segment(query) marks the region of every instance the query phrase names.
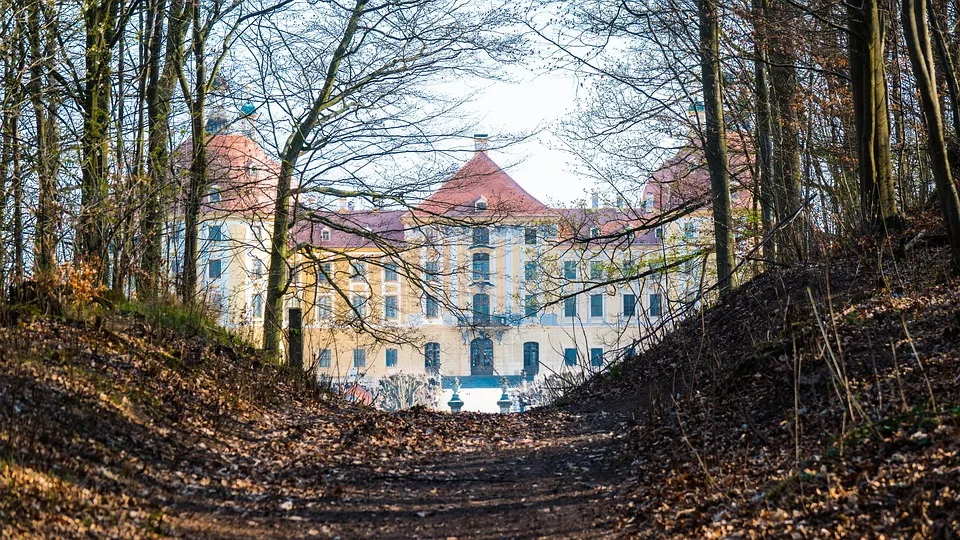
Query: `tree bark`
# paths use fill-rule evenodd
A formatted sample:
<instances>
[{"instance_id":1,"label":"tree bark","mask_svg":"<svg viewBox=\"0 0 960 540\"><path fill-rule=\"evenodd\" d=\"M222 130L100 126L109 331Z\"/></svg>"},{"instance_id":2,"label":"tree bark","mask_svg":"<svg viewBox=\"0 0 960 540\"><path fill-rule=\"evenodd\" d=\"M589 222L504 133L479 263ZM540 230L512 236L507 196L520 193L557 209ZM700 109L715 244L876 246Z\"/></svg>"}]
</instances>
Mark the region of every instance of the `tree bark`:
<instances>
[{"instance_id":1,"label":"tree bark","mask_svg":"<svg viewBox=\"0 0 960 540\"><path fill-rule=\"evenodd\" d=\"M704 148L711 181L718 289L723 295L733 287L733 271L735 264L734 242L732 223L732 210L723 108L719 51L719 19L716 0L698 0L701 72L706 122Z\"/></svg>"},{"instance_id":2,"label":"tree bark","mask_svg":"<svg viewBox=\"0 0 960 540\"><path fill-rule=\"evenodd\" d=\"M859 170L859 184L862 222L870 229L881 229L889 225L896 225L900 222L891 170L890 137L884 62L884 43L885 23L878 0L854 0L847 4L850 34L848 50L852 89Z\"/></svg>"},{"instance_id":3,"label":"tree bark","mask_svg":"<svg viewBox=\"0 0 960 540\"><path fill-rule=\"evenodd\" d=\"M348 54L368 0L357 0L343 35L331 59L321 91L308 111L300 118L286 142L280 158L281 166L277 185L271 246L271 252L263 330L263 349L268 358L279 361L279 352L282 334L283 300L287 288L288 268L288 234L290 226L290 200L292 179L298 158L302 154L307 138L316 126L323 111L330 106L329 100L333 93L337 74L342 60Z\"/></svg>"},{"instance_id":4,"label":"tree bark","mask_svg":"<svg viewBox=\"0 0 960 540\"><path fill-rule=\"evenodd\" d=\"M786 17L787 13L782 7L777 10L781 24L771 38L770 55L772 64L770 71L775 106L779 120L779 136L773 156L776 164L778 191L782 199L777 204L778 211L777 222L785 220L796 212L801 204L800 189L801 162L799 138L800 116L799 112L800 96L796 65L797 61L797 46L793 28L789 28L791 21ZM802 219L797 217L778 236L777 252L781 260L788 261L803 260L804 254L802 237L803 231Z\"/></svg>"},{"instance_id":5,"label":"tree bark","mask_svg":"<svg viewBox=\"0 0 960 540\"><path fill-rule=\"evenodd\" d=\"M138 282L138 298L149 303L157 298L162 264L162 231L166 206L169 201L165 196L168 180L169 146L169 125L173 96L184 48L183 43L187 26L184 16L184 0L172 0L168 11L166 0L153 0L149 32L147 71L148 81L146 90L148 135L147 150L147 172L141 226L142 247L140 264L141 276ZM162 70L160 64L163 27L165 18L167 22L166 45Z\"/></svg>"},{"instance_id":6,"label":"tree bark","mask_svg":"<svg viewBox=\"0 0 960 540\"><path fill-rule=\"evenodd\" d=\"M86 3L83 12L86 45L84 50L85 72L81 98L83 129L81 140L81 207L78 228L78 245L76 256L80 259L95 264L99 281L104 282L109 261L109 240L106 235L109 223L108 192L108 162L111 89L111 66L113 42L116 36L119 5L119 0L99 0Z\"/></svg>"},{"instance_id":7,"label":"tree bark","mask_svg":"<svg viewBox=\"0 0 960 540\"><path fill-rule=\"evenodd\" d=\"M207 183L207 172L205 111L207 90L207 73L205 65L205 46L206 34L200 18L200 2L193 0L191 8L192 26L192 48L196 71L193 95L190 99L191 129L191 162L184 208L184 253L181 298L184 303L193 304L196 300L198 277L199 212L204 189Z\"/></svg>"},{"instance_id":8,"label":"tree bark","mask_svg":"<svg viewBox=\"0 0 960 540\"><path fill-rule=\"evenodd\" d=\"M952 176L948 161L939 99L937 89L933 56L924 0L903 0L901 7L905 39L923 110L929 142L930 160L937 189L938 198L947 228L951 246L952 268L955 273L960 273L960 201Z\"/></svg>"},{"instance_id":9,"label":"tree bark","mask_svg":"<svg viewBox=\"0 0 960 540\"><path fill-rule=\"evenodd\" d=\"M770 0L753 0L755 34L754 41L756 58L754 62L757 127L758 164L760 183L760 198L762 233L765 237L772 231L775 220L773 150L773 140L771 130L771 107L769 94L767 40L769 25L767 10ZM763 259L776 260L776 244L771 237L762 246Z\"/></svg>"},{"instance_id":10,"label":"tree bark","mask_svg":"<svg viewBox=\"0 0 960 540\"><path fill-rule=\"evenodd\" d=\"M52 20L42 23L41 12L54 13L54 9L42 10L41 0L33 0L28 9L29 42L31 61L28 88L35 118L37 147L35 161L38 189L38 197L34 249L34 275L38 277L52 273L56 266L56 232L59 214L56 202L56 194L60 146L56 96L45 89L50 86L50 77L44 82L45 75L53 69L56 47L56 26Z\"/></svg>"}]
</instances>

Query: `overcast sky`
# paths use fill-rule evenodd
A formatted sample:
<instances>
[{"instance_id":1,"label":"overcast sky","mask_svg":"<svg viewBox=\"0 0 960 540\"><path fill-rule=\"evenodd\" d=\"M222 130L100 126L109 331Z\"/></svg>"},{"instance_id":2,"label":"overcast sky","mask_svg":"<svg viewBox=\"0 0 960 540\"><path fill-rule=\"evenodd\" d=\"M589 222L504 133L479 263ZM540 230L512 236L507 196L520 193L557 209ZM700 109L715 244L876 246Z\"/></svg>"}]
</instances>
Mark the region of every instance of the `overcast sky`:
<instances>
[{"instance_id":1,"label":"overcast sky","mask_svg":"<svg viewBox=\"0 0 960 540\"><path fill-rule=\"evenodd\" d=\"M593 181L582 179L573 172L573 157L558 149L561 145L552 135L558 121L574 110L577 97L577 80L568 74L542 74L523 67L516 67L512 82L488 82L470 106L470 112L480 119L481 130L489 134L494 146L499 134L529 131L540 125L543 129L539 134L521 143L490 152L491 158L506 169L513 178L530 193L548 205L569 205L572 201L584 198Z\"/></svg>"}]
</instances>

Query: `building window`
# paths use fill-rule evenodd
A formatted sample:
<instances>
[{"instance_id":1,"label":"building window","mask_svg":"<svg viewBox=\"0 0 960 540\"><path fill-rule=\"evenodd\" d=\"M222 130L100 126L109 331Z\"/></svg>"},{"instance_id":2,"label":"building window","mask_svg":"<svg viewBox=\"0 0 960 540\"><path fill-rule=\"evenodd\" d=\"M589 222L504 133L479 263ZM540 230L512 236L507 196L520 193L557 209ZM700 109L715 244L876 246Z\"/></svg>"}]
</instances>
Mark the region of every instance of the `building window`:
<instances>
[{"instance_id":1,"label":"building window","mask_svg":"<svg viewBox=\"0 0 960 540\"><path fill-rule=\"evenodd\" d=\"M295 285L299 283L299 279L300 275L299 271L299 267L293 266L289 268L288 277L288 282Z\"/></svg>"},{"instance_id":2,"label":"building window","mask_svg":"<svg viewBox=\"0 0 960 540\"><path fill-rule=\"evenodd\" d=\"M578 362L577 361L577 349L573 348L564 348L564 364L567 366L576 366Z\"/></svg>"},{"instance_id":3,"label":"building window","mask_svg":"<svg viewBox=\"0 0 960 540\"><path fill-rule=\"evenodd\" d=\"M398 349L390 348L386 350L386 359L385 363L387 368L396 367L398 362Z\"/></svg>"},{"instance_id":4,"label":"building window","mask_svg":"<svg viewBox=\"0 0 960 540\"><path fill-rule=\"evenodd\" d=\"M318 320L327 320L332 318L332 295L322 295L317 297L317 316Z\"/></svg>"},{"instance_id":5,"label":"building window","mask_svg":"<svg viewBox=\"0 0 960 540\"><path fill-rule=\"evenodd\" d=\"M252 298L251 304L252 314L253 318L261 318L263 315L263 298L261 294L257 292Z\"/></svg>"},{"instance_id":6,"label":"building window","mask_svg":"<svg viewBox=\"0 0 960 540\"><path fill-rule=\"evenodd\" d=\"M594 280L600 280L603 276L603 266L601 262L595 261L590 263L590 278Z\"/></svg>"},{"instance_id":7,"label":"building window","mask_svg":"<svg viewBox=\"0 0 960 540\"><path fill-rule=\"evenodd\" d=\"M572 297L564 299L564 317L576 317L577 313L576 299L575 297Z\"/></svg>"},{"instance_id":8,"label":"building window","mask_svg":"<svg viewBox=\"0 0 960 540\"><path fill-rule=\"evenodd\" d=\"M329 284L331 280L332 274L332 263L322 263L319 267L317 275L317 283L322 284Z\"/></svg>"},{"instance_id":9,"label":"building window","mask_svg":"<svg viewBox=\"0 0 960 540\"><path fill-rule=\"evenodd\" d=\"M365 316L366 297L360 295L353 295L352 300L352 304L354 312L354 316L362 317Z\"/></svg>"},{"instance_id":10,"label":"building window","mask_svg":"<svg viewBox=\"0 0 960 540\"><path fill-rule=\"evenodd\" d=\"M321 239L325 241L330 240L331 232L329 229L323 229L321 232Z\"/></svg>"},{"instance_id":11,"label":"building window","mask_svg":"<svg viewBox=\"0 0 960 540\"><path fill-rule=\"evenodd\" d=\"M262 226L258 225L252 225L251 229L254 239L258 241L262 239L263 235L263 230Z\"/></svg>"},{"instance_id":12,"label":"building window","mask_svg":"<svg viewBox=\"0 0 960 540\"><path fill-rule=\"evenodd\" d=\"M393 320L397 319L398 315L398 299L396 295L384 296L384 317L389 320Z\"/></svg>"},{"instance_id":13,"label":"building window","mask_svg":"<svg viewBox=\"0 0 960 540\"><path fill-rule=\"evenodd\" d=\"M220 241L224 240L222 228L220 225L211 225L207 227L208 233L208 239L211 241Z\"/></svg>"},{"instance_id":14,"label":"building window","mask_svg":"<svg viewBox=\"0 0 960 540\"><path fill-rule=\"evenodd\" d=\"M524 230L524 241L526 245L537 245L537 228L533 227L526 227Z\"/></svg>"},{"instance_id":15,"label":"building window","mask_svg":"<svg viewBox=\"0 0 960 540\"><path fill-rule=\"evenodd\" d=\"M523 368L527 376L537 375L539 371L539 344L536 342L527 342L523 344Z\"/></svg>"},{"instance_id":16,"label":"building window","mask_svg":"<svg viewBox=\"0 0 960 540\"><path fill-rule=\"evenodd\" d=\"M331 351L328 349L324 349L320 351L318 358L318 367L323 368L331 368Z\"/></svg>"},{"instance_id":17,"label":"building window","mask_svg":"<svg viewBox=\"0 0 960 540\"><path fill-rule=\"evenodd\" d=\"M257 278L261 278L263 275L264 266L262 261L258 258L254 258L252 262L252 273L253 277Z\"/></svg>"},{"instance_id":18,"label":"building window","mask_svg":"<svg viewBox=\"0 0 960 540\"><path fill-rule=\"evenodd\" d=\"M480 198L476 200L475 205L475 209L478 210L487 210L488 208L488 202L486 198L482 196Z\"/></svg>"},{"instance_id":19,"label":"building window","mask_svg":"<svg viewBox=\"0 0 960 540\"><path fill-rule=\"evenodd\" d=\"M603 317L603 295L600 294L590 295L590 317Z\"/></svg>"},{"instance_id":20,"label":"building window","mask_svg":"<svg viewBox=\"0 0 960 540\"><path fill-rule=\"evenodd\" d=\"M637 300L635 294L623 294L623 317L631 317L635 316L636 312L636 306Z\"/></svg>"},{"instance_id":21,"label":"building window","mask_svg":"<svg viewBox=\"0 0 960 540\"><path fill-rule=\"evenodd\" d=\"M526 261L524 268L524 274L525 280L530 281L536 280L537 276L537 261Z\"/></svg>"},{"instance_id":22,"label":"building window","mask_svg":"<svg viewBox=\"0 0 960 540\"><path fill-rule=\"evenodd\" d=\"M487 294L480 293L473 295L473 324L485 324L489 322L490 316L490 304L489 297Z\"/></svg>"},{"instance_id":23,"label":"building window","mask_svg":"<svg viewBox=\"0 0 960 540\"><path fill-rule=\"evenodd\" d=\"M600 228L598 227L592 227L590 230L590 236L595 239L600 236Z\"/></svg>"},{"instance_id":24,"label":"building window","mask_svg":"<svg viewBox=\"0 0 960 540\"><path fill-rule=\"evenodd\" d=\"M384 266L384 281L389 282L394 282L398 281L398 277L397 266L395 263L389 263Z\"/></svg>"},{"instance_id":25,"label":"building window","mask_svg":"<svg viewBox=\"0 0 960 540\"><path fill-rule=\"evenodd\" d=\"M212 186L208 194L208 202L213 203L220 202L222 198L220 191L218 186Z\"/></svg>"},{"instance_id":26,"label":"building window","mask_svg":"<svg viewBox=\"0 0 960 540\"><path fill-rule=\"evenodd\" d=\"M440 344L436 342L429 342L425 344L424 351L424 358L425 368L427 372L438 372L440 368Z\"/></svg>"},{"instance_id":27,"label":"building window","mask_svg":"<svg viewBox=\"0 0 960 540\"><path fill-rule=\"evenodd\" d=\"M649 295L649 315L652 317L660 317L662 309L662 295L659 293L653 293Z\"/></svg>"},{"instance_id":28,"label":"building window","mask_svg":"<svg viewBox=\"0 0 960 540\"><path fill-rule=\"evenodd\" d=\"M601 367L603 363L603 356L604 352L602 348L591 348L590 351L591 367Z\"/></svg>"},{"instance_id":29,"label":"building window","mask_svg":"<svg viewBox=\"0 0 960 540\"><path fill-rule=\"evenodd\" d=\"M474 227L472 230L472 246L488 246L490 242L489 227Z\"/></svg>"},{"instance_id":30,"label":"building window","mask_svg":"<svg viewBox=\"0 0 960 540\"><path fill-rule=\"evenodd\" d=\"M538 312L539 307L538 305L537 296L531 294L525 296L524 309L524 317L536 317Z\"/></svg>"},{"instance_id":31,"label":"building window","mask_svg":"<svg viewBox=\"0 0 960 540\"><path fill-rule=\"evenodd\" d=\"M426 280L430 282L434 282L439 280L439 263L435 261L425 262L425 274Z\"/></svg>"},{"instance_id":32,"label":"building window","mask_svg":"<svg viewBox=\"0 0 960 540\"><path fill-rule=\"evenodd\" d=\"M654 233L656 238L658 239L662 239L663 237L663 226L659 226L655 228Z\"/></svg>"},{"instance_id":33,"label":"building window","mask_svg":"<svg viewBox=\"0 0 960 540\"><path fill-rule=\"evenodd\" d=\"M437 299L432 296L427 295L425 299L425 310L427 318L435 318L439 316L439 305Z\"/></svg>"},{"instance_id":34,"label":"building window","mask_svg":"<svg viewBox=\"0 0 960 540\"><path fill-rule=\"evenodd\" d=\"M483 253L475 253L472 257L473 279L476 282L485 282L489 280L490 266L490 258L489 254Z\"/></svg>"},{"instance_id":35,"label":"building window","mask_svg":"<svg viewBox=\"0 0 960 540\"><path fill-rule=\"evenodd\" d=\"M362 349L354 349L353 354L353 368L360 368L365 367L366 363L366 351Z\"/></svg>"},{"instance_id":36,"label":"building window","mask_svg":"<svg viewBox=\"0 0 960 540\"><path fill-rule=\"evenodd\" d=\"M564 278L566 279L575 280L577 277L577 261L564 261L563 272L564 270Z\"/></svg>"},{"instance_id":37,"label":"building window","mask_svg":"<svg viewBox=\"0 0 960 540\"><path fill-rule=\"evenodd\" d=\"M361 261L351 261L351 281L355 282L359 282L364 280L366 271L366 264Z\"/></svg>"},{"instance_id":38,"label":"building window","mask_svg":"<svg viewBox=\"0 0 960 540\"><path fill-rule=\"evenodd\" d=\"M220 259L210 259L208 262L208 275L209 279L217 279L221 277L222 273L222 264Z\"/></svg>"}]
</instances>

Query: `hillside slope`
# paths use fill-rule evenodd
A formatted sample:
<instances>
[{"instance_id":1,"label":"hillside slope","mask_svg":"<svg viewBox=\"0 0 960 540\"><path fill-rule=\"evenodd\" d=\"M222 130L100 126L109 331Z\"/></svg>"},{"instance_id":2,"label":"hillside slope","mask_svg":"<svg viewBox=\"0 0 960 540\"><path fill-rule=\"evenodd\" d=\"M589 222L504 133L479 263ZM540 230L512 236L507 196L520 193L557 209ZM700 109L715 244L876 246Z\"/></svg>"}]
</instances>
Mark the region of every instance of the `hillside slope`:
<instances>
[{"instance_id":1,"label":"hillside slope","mask_svg":"<svg viewBox=\"0 0 960 540\"><path fill-rule=\"evenodd\" d=\"M209 337L189 336L148 323L140 316L118 314L86 323L43 318L0 330L0 537L218 537L235 538L451 536L498 537L542 534L593 537L598 530L616 531L617 517L606 512L614 481L598 480L601 464L614 462L610 442L619 435L603 428L611 423L551 410L528 415L449 414L424 411L385 413L345 403L298 377L259 362L256 351Z\"/></svg>"},{"instance_id":2,"label":"hillside slope","mask_svg":"<svg viewBox=\"0 0 960 540\"><path fill-rule=\"evenodd\" d=\"M368 538L401 537L537 538L772 536L900 536L957 537L960 527L960 281L948 277L935 236L919 223L879 256L870 247L830 262L773 272L749 282L697 318L691 318L638 357L613 367L567 397L568 404L519 415L453 414L424 411L384 413L342 402L297 375L259 362L257 352L229 340L173 330L132 313L120 313L83 322L44 317L0 328L0 536Z\"/></svg>"},{"instance_id":3,"label":"hillside slope","mask_svg":"<svg viewBox=\"0 0 960 540\"><path fill-rule=\"evenodd\" d=\"M864 244L861 253L818 264L771 272L746 284L700 317L690 318L648 351L591 382L575 395L582 408L615 408L631 416L630 434L619 451L632 487L623 486L633 525L649 536L801 535L806 536L866 535L960 537L960 280L948 276L948 253L937 237L935 225L916 224L881 251Z\"/></svg>"}]
</instances>

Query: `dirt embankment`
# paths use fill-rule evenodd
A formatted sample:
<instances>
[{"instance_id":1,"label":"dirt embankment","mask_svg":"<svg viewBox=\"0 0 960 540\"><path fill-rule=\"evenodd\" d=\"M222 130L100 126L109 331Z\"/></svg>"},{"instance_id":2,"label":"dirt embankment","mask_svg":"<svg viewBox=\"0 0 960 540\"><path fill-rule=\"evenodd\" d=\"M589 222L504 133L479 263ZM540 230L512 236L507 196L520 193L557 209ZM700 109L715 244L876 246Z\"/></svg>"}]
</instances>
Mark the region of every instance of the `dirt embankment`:
<instances>
[{"instance_id":1,"label":"dirt embankment","mask_svg":"<svg viewBox=\"0 0 960 540\"><path fill-rule=\"evenodd\" d=\"M764 275L742 286L717 306L685 322L642 355L612 369L568 397L571 405L519 415L453 414L418 411L388 414L343 403L295 375L260 362L255 351L236 343L174 331L127 313L83 323L40 318L0 329L0 532L2 536L359 537L519 538L558 537L860 536L864 535L954 537L960 533L960 284L946 274L944 249L924 240L904 249L923 227L917 224L881 256L858 254Z\"/></svg>"}]
</instances>

